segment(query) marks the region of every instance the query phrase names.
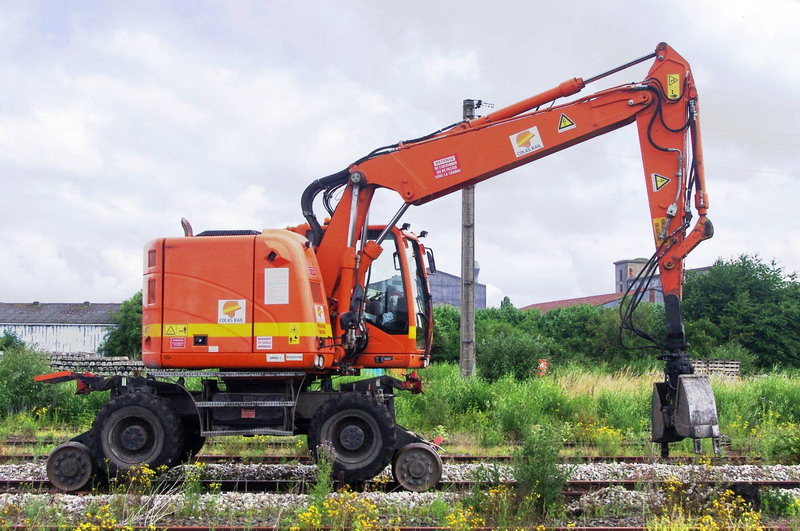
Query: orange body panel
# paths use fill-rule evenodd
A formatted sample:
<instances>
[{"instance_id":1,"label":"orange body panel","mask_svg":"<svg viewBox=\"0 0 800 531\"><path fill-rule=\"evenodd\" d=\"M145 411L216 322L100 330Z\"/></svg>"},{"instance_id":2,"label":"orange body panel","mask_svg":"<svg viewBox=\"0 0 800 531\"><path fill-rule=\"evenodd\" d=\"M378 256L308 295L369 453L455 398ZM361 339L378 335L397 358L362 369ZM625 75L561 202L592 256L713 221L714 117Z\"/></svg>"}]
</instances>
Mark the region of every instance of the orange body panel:
<instances>
[{"instance_id":1,"label":"orange body panel","mask_svg":"<svg viewBox=\"0 0 800 531\"><path fill-rule=\"evenodd\" d=\"M265 230L261 235L167 238L152 242L147 246L143 324L143 360L148 367L287 369L329 368L334 363L328 307L315 254L305 246L305 238L288 230ZM151 253L155 253L155 260L149 261Z\"/></svg>"},{"instance_id":2,"label":"orange body panel","mask_svg":"<svg viewBox=\"0 0 800 531\"><path fill-rule=\"evenodd\" d=\"M309 248L301 226L292 230L272 229L257 235L235 236L208 236L160 239L149 243L145 251L143 310L143 360L146 366L157 368L220 368L323 371L338 367L342 354L334 346L334 333L326 289L314 250ZM417 347L416 329L413 325L403 335L390 335L368 324L370 328L370 341L364 353L349 366L356 368L418 368L424 366L424 350Z\"/></svg>"}]
</instances>

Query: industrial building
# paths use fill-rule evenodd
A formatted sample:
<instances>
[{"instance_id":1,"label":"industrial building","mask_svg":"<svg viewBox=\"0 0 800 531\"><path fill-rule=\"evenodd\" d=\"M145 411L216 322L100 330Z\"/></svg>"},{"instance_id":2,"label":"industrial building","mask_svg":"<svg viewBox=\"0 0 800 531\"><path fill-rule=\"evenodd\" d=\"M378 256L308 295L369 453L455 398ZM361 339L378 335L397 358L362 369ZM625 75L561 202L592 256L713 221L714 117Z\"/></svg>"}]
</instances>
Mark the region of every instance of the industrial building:
<instances>
[{"instance_id":1,"label":"industrial building","mask_svg":"<svg viewBox=\"0 0 800 531\"><path fill-rule=\"evenodd\" d=\"M428 276L429 283L434 306L449 305L460 307L461 303L461 277L439 270L435 274ZM486 285L478 282L480 267L477 261L475 263L475 309L486 309Z\"/></svg>"},{"instance_id":2,"label":"industrial building","mask_svg":"<svg viewBox=\"0 0 800 531\"><path fill-rule=\"evenodd\" d=\"M641 279L637 279L649 260L642 258L614 261L614 278L615 292L606 294L538 303L526 306L520 309L527 310L537 310L544 313L553 309L586 304L597 307L616 307L623 296L628 290L637 291L644 288ZM652 303L663 304L663 297L660 276L656 274L647 287L643 300ZM685 270L693 272L703 272L708 270L710 266Z\"/></svg>"},{"instance_id":3,"label":"industrial building","mask_svg":"<svg viewBox=\"0 0 800 531\"><path fill-rule=\"evenodd\" d=\"M27 344L44 351L65 353L96 352L110 327L115 326L111 316L121 308L121 303L91 303L87 301L82 303L0 303L0 335L6 332L13 334Z\"/></svg>"}]
</instances>

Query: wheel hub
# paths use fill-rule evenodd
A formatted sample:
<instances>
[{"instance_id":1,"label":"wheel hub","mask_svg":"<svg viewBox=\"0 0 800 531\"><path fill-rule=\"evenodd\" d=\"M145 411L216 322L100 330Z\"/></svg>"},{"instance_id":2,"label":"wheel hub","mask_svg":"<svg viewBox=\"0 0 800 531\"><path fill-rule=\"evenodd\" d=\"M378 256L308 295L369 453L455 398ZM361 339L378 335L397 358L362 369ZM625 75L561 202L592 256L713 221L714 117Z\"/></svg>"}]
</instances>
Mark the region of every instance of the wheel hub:
<instances>
[{"instance_id":1,"label":"wheel hub","mask_svg":"<svg viewBox=\"0 0 800 531\"><path fill-rule=\"evenodd\" d=\"M342 430L339 439L341 444L346 450L353 451L361 447L364 443L365 439L365 435L363 431L360 427L353 425L349 425Z\"/></svg>"},{"instance_id":2,"label":"wheel hub","mask_svg":"<svg viewBox=\"0 0 800 531\"><path fill-rule=\"evenodd\" d=\"M395 479L404 489L415 492L423 492L433 487L441 479L442 469L441 459L435 449L429 445L422 443L412 443L399 450L392 467Z\"/></svg>"},{"instance_id":3,"label":"wheel hub","mask_svg":"<svg viewBox=\"0 0 800 531\"><path fill-rule=\"evenodd\" d=\"M140 450L147 444L148 438L147 432L141 425L133 425L125 428L120 435L120 442L125 449L132 452Z\"/></svg>"},{"instance_id":4,"label":"wheel hub","mask_svg":"<svg viewBox=\"0 0 800 531\"><path fill-rule=\"evenodd\" d=\"M432 471L430 461L425 457L416 452L410 452L401 463L400 469L403 477L409 486L418 487L424 484L430 476Z\"/></svg>"},{"instance_id":5,"label":"wheel hub","mask_svg":"<svg viewBox=\"0 0 800 531\"><path fill-rule=\"evenodd\" d=\"M430 472L430 468L426 462L421 459L417 458L412 461L408 463L404 468L408 475L414 478L422 478Z\"/></svg>"},{"instance_id":6,"label":"wheel hub","mask_svg":"<svg viewBox=\"0 0 800 531\"><path fill-rule=\"evenodd\" d=\"M56 469L59 475L66 479L77 475L82 468L75 454L71 453L56 461Z\"/></svg>"}]
</instances>

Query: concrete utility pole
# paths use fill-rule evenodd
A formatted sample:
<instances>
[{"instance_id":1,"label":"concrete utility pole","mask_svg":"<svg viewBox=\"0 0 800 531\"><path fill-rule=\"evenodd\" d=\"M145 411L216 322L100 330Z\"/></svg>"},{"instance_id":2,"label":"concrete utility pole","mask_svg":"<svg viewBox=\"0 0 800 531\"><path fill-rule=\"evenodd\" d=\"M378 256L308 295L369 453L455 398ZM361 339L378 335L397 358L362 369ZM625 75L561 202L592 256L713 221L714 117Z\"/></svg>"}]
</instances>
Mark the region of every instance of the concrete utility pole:
<instances>
[{"instance_id":1,"label":"concrete utility pole","mask_svg":"<svg viewBox=\"0 0 800 531\"><path fill-rule=\"evenodd\" d=\"M461 278L460 359L460 371L462 376L467 377L474 374L476 365L475 346L475 281L474 276L475 266L474 243L474 197L475 189L474 185L465 188L462 192L462 257ZM475 110L482 102L468 99L463 101L463 119L467 120L475 118Z\"/></svg>"}]
</instances>

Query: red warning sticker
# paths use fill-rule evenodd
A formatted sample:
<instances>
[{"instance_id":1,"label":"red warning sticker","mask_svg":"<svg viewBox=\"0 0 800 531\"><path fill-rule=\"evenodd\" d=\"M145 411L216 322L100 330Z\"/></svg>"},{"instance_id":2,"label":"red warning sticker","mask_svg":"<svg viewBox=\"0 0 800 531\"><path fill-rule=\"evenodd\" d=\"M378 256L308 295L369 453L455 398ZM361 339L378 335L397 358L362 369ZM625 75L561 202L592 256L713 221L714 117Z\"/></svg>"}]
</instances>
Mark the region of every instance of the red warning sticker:
<instances>
[{"instance_id":1,"label":"red warning sticker","mask_svg":"<svg viewBox=\"0 0 800 531\"><path fill-rule=\"evenodd\" d=\"M461 168L457 156L454 154L449 156L438 159L432 162L434 173L434 177L437 179L461 173Z\"/></svg>"},{"instance_id":2,"label":"red warning sticker","mask_svg":"<svg viewBox=\"0 0 800 531\"><path fill-rule=\"evenodd\" d=\"M186 347L186 338L184 337L171 337L170 340L170 347L174 349L181 349Z\"/></svg>"}]
</instances>

